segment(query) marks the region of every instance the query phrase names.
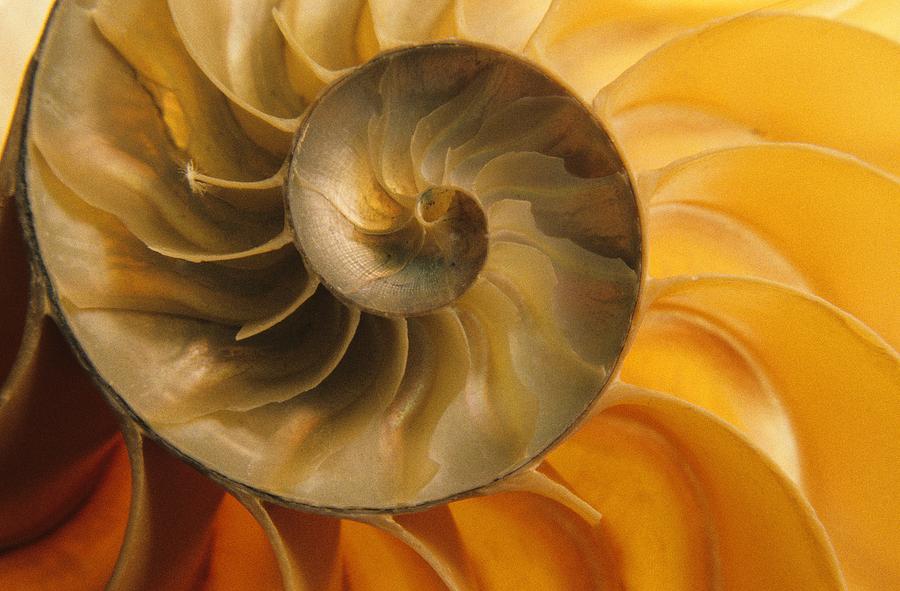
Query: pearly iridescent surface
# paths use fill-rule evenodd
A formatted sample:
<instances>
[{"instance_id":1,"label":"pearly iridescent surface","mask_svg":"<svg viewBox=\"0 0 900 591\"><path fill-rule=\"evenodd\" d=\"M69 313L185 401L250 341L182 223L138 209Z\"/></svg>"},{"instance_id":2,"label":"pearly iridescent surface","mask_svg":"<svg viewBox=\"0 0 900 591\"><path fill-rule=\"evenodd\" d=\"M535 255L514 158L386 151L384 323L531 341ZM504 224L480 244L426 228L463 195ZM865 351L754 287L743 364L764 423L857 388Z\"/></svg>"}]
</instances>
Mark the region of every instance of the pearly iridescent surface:
<instances>
[{"instance_id":1,"label":"pearly iridescent surface","mask_svg":"<svg viewBox=\"0 0 900 591\"><path fill-rule=\"evenodd\" d=\"M488 485L538 458L583 415L608 381L627 337L638 294L641 254L637 207L627 174L607 135L587 107L549 76L504 52L463 44L428 45L380 56L327 90L302 120L261 79L254 99L235 103L223 68L208 64L193 39L179 39L179 8L159 13L154 2L100 3L92 9L62 4L44 46L29 125L28 186L37 242L65 324L113 398L181 454L235 483L298 505L329 510L392 510L438 502ZM299 126L297 145L286 174L278 136L293 125ZM279 115L269 121L275 134L248 127L243 112L265 109ZM150 59L144 49L161 36L172 41ZM287 173L287 213L277 190Z\"/></svg>"},{"instance_id":2,"label":"pearly iridescent surface","mask_svg":"<svg viewBox=\"0 0 900 591\"><path fill-rule=\"evenodd\" d=\"M622 260L635 269L640 252L634 200L622 166L605 132L588 112L563 86L523 60L491 49L458 43L445 43L388 52L356 69L319 96L300 128L287 179L287 203L297 244L310 267L337 297L364 310L387 316L421 315L452 304L475 283L486 265L496 267L496 256L488 254L491 244L520 241L547 253L550 241L569 252L548 254L556 264L564 258L573 264L606 265L610 263L589 260L592 255ZM541 281L557 283L555 270ZM628 302L623 300L623 314L630 314Z\"/></svg>"},{"instance_id":3,"label":"pearly iridescent surface","mask_svg":"<svg viewBox=\"0 0 900 591\"><path fill-rule=\"evenodd\" d=\"M409 515L350 515L334 520L262 501L257 493L233 495L158 446L128 419L111 413L46 313L46 275L37 271L29 293L29 248L21 243L16 210L23 215L31 248L35 246L23 178L15 200L20 125L14 124L0 167L0 358L0 583L17 590L260 589L654 589L900 589L897 489L900 421L899 319L888 303L900 285L892 260L900 237L900 151L895 149L900 113L900 30L896 0L669 0L662 2L552 0L118 0L113 22L134 45L119 43L146 83L148 75L181 98L158 91L158 105L176 130L179 101L196 97L191 118L221 109L196 109L209 95L183 91L195 73L170 49L183 41L195 63L227 99L242 130L275 153L285 154L306 98L382 49L455 37L505 46L548 68L595 105L637 176L649 257L639 325L626 357L588 421L537 465L470 498ZM184 171L192 188L259 211L280 200L281 175L242 181L215 176L198 158ZM29 54L29 13L47 0L0 0L0 61L13 64ZM179 35L160 34L160 17L172 14ZM282 233L257 252L292 240ZM0 77L18 78L15 64ZM80 7L113 4L78 0ZM178 142L192 139L181 127ZM242 335L261 330L249 323Z\"/></svg>"}]
</instances>

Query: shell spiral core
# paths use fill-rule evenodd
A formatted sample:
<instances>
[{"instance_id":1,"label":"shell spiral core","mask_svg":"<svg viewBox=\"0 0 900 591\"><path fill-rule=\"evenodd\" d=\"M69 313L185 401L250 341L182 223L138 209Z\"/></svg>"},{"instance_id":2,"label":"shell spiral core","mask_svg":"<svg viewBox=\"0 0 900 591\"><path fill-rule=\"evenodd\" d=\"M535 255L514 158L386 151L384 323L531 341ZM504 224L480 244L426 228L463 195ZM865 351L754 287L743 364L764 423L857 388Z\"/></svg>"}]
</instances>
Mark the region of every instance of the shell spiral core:
<instances>
[{"instance_id":1,"label":"shell spiral core","mask_svg":"<svg viewBox=\"0 0 900 591\"><path fill-rule=\"evenodd\" d=\"M181 88L166 85L166 70L133 57L134 36L124 43L117 10L67 3L59 8L42 50L27 134L27 201L34 237L61 321L87 364L117 404L173 449L227 482L283 502L319 511L396 511L433 504L477 490L531 463L571 428L605 387L630 331L641 275L641 239L636 200L624 167L604 129L566 89L530 64L499 51L456 43L425 45L378 56L326 89L300 121L282 203L279 142L265 141L179 39L172 22L144 19L140 35L172 38L158 63L186 72Z\"/></svg>"},{"instance_id":2,"label":"shell spiral core","mask_svg":"<svg viewBox=\"0 0 900 591\"><path fill-rule=\"evenodd\" d=\"M324 284L340 298L368 312L390 316L420 315L453 303L475 282L483 268L490 243L485 210L501 200L516 200L518 212L498 213L499 218L518 215L534 228L515 227L536 247L539 234L571 241L585 250L569 256L583 259L590 252L635 263L636 259L634 213L627 208L628 186L609 164L616 161L605 135L585 109L545 75L520 60L493 50L451 42L395 51L375 59L355 70L320 96L300 127L287 185L287 201L298 247ZM577 163L598 181L577 186L579 178L565 167ZM554 194L553 181L564 181L559 187L577 185L576 195Z\"/></svg>"}]
</instances>

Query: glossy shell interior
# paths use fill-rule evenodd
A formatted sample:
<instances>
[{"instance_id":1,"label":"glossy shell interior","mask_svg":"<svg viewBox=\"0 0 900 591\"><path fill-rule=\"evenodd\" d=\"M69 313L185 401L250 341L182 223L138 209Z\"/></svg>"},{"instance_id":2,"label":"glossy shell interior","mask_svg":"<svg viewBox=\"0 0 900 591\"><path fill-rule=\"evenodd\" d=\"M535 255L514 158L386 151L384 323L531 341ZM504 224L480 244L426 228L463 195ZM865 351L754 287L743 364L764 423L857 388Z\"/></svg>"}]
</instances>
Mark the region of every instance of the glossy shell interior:
<instances>
[{"instance_id":1,"label":"glossy shell interior","mask_svg":"<svg viewBox=\"0 0 900 591\"><path fill-rule=\"evenodd\" d=\"M143 26L172 39L154 62L141 61L140 38L127 28L142 4L123 9L103 4L89 10L72 3L60 6L44 45L28 122L27 187L36 241L62 321L93 371L117 403L180 454L234 486L300 506L329 511L395 511L432 504L478 490L528 465L573 427L603 389L629 335L638 295L641 257L640 222L628 175L606 132L583 104L550 76L506 52L458 43L427 45L384 54L341 79L299 116L304 104L283 105L283 116L262 135L248 117L255 107L233 101L217 76L176 33L178 22L147 18ZM285 129L298 130L293 153L282 147Z\"/></svg>"},{"instance_id":2,"label":"glossy shell interior","mask_svg":"<svg viewBox=\"0 0 900 591\"><path fill-rule=\"evenodd\" d=\"M295 239L275 222L287 169L280 170L305 110L321 90L384 50L457 38L501 46L548 69L574 88L610 129L637 182L647 252L638 316L624 354L587 419L539 462L463 498L404 515L401 509L329 512L327 507L295 504L216 473L162 439L112 388L98 393L96 369L73 336L56 289L66 283L70 297L116 281L89 257L76 281L49 280L36 236L30 181L42 167L32 133L19 140L34 88L27 77L0 169L0 586L18 590L301 589L677 589L900 589L898 510L900 439L900 318L891 304L899 290L900 152L896 149L900 117L900 33L897 1L741 0L614 3L589 0L74 0L59 5L91 18L101 37L69 35L71 53L110 43L124 68L108 67L110 82L126 69L159 111L165 140L184 165L171 177L187 186L183 203L194 207L213 197L274 223L267 241L252 246L233 226L225 236L246 245L240 274ZM130 264L119 285L134 303L143 290L182 312L151 312L191 318L202 305L215 309L242 347L280 321L274 309L245 298L226 321L217 286L187 300ZM2 78L11 83L29 55L46 0L7 0ZM193 269L229 266L226 248L184 244L133 226L155 253L186 261L162 269L187 273ZM418 195L415 214L438 220L451 186ZM77 161L99 158L113 172L123 152L104 142L77 153ZM43 109L65 107L65 97L43 94ZM132 148L147 161L155 144L142 138ZM246 136L251 142L234 158L228 141ZM131 182L118 198L133 198L142 183ZM103 132L102 120L90 120L89 131Z\"/></svg>"}]
</instances>

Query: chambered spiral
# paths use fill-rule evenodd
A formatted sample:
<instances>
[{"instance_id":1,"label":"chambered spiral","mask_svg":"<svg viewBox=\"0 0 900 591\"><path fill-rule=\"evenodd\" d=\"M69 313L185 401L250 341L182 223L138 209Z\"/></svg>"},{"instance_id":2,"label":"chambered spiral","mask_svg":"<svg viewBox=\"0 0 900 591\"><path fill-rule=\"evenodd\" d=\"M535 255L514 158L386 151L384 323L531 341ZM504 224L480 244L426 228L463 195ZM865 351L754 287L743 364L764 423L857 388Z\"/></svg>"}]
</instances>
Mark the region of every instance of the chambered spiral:
<instances>
[{"instance_id":1,"label":"chambered spiral","mask_svg":"<svg viewBox=\"0 0 900 591\"><path fill-rule=\"evenodd\" d=\"M284 113L261 132L251 106L230 103L224 73L204 67L201 52L178 38L178 10L171 21L135 2L125 7L103 2L89 10L70 2L60 8L43 51L29 126L27 177L36 240L63 325L111 398L178 453L226 481L293 504L332 511L400 509L430 504L473 491L530 464L576 423L603 388L624 347L638 295L642 258L639 215L628 175L605 131L586 107L555 79L506 52L456 41L389 51L343 77L306 105L269 91L259 99L279 102ZM139 46L161 36L172 37L149 61Z\"/></svg>"}]
</instances>

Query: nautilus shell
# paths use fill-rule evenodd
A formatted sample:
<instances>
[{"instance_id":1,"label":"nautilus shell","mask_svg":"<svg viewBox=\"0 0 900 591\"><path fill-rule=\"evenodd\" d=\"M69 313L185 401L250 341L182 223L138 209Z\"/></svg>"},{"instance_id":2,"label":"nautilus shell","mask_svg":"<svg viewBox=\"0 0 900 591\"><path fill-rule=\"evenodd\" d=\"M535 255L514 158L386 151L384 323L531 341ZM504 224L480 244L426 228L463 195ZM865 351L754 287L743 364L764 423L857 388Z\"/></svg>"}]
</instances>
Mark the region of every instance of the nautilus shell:
<instances>
[{"instance_id":1,"label":"nautilus shell","mask_svg":"<svg viewBox=\"0 0 900 591\"><path fill-rule=\"evenodd\" d=\"M76 6L62 6L43 48L28 127L27 184L35 242L64 322L89 365L116 401L179 452L229 480L310 508L387 510L435 502L483 487L531 462L583 415L610 376L629 330L640 277L640 225L630 180L607 135L586 106L546 74L507 53L463 44L425 45L385 54L342 78L317 98L301 121L285 174L276 156L250 144L221 94L214 99L233 129L220 124L199 132L231 137L204 137L185 125L184 100L133 74L116 53L128 54L120 6L100 4L93 13ZM201 140L235 149L231 162L198 152L191 150ZM253 175L275 174L280 181L254 188ZM160 121L154 93L172 110ZM191 139L179 147L179 133Z\"/></svg>"},{"instance_id":2,"label":"nautilus shell","mask_svg":"<svg viewBox=\"0 0 900 591\"><path fill-rule=\"evenodd\" d=\"M127 589L548 588L887 588L900 579L890 557L900 546L895 529L900 407L899 324L889 300L899 287L900 113L888 98L900 94L900 33L881 19L897 10L879 2L792 2L758 11L767 2L723 1L667 9L649 2L528 1L76 0L55 3L23 88L2 167L3 339L0 361L0 465L11 484L0 485L0 586ZM131 508L95 543L122 547L79 562L69 579L26 552L91 494L126 508L109 475L126 472L125 448L131 465ZM230 563L242 552L257 552L259 576Z\"/></svg>"}]
</instances>

